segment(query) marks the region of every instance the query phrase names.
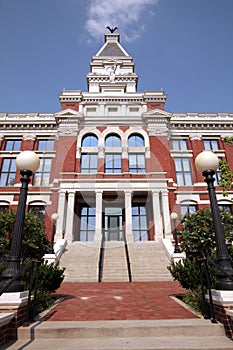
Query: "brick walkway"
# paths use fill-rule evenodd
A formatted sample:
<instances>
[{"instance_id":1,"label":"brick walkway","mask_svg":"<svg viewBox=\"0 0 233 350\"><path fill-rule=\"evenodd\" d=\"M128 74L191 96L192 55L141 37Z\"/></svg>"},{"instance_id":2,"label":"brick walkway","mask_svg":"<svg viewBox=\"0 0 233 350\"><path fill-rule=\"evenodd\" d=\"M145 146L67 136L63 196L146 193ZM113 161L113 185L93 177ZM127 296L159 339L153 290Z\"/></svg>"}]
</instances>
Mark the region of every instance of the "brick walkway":
<instances>
[{"instance_id":1,"label":"brick walkway","mask_svg":"<svg viewBox=\"0 0 233 350\"><path fill-rule=\"evenodd\" d=\"M173 296L184 293L184 289L181 288L177 282L140 282L126 283L122 282L118 283L107 282L103 283L74 283L64 282L57 292L58 296L64 297L64 300L46 315L45 319L51 321L67 321L71 320L75 321L118 320L140 320L171 319L196 318L198 317L172 298Z\"/></svg>"}]
</instances>

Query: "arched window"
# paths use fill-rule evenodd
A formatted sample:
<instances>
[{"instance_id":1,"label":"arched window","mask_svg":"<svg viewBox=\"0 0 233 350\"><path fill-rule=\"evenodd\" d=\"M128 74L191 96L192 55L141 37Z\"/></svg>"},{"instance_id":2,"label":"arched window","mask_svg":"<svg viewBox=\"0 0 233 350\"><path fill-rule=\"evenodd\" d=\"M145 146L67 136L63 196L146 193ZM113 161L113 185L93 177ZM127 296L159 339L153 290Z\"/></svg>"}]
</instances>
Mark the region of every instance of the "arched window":
<instances>
[{"instance_id":1,"label":"arched window","mask_svg":"<svg viewBox=\"0 0 233 350\"><path fill-rule=\"evenodd\" d=\"M98 138L94 135L91 134L84 136L82 140L82 147L97 147L98 145Z\"/></svg>"},{"instance_id":2,"label":"arched window","mask_svg":"<svg viewBox=\"0 0 233 350\"><path fill-rule=\"evenodd\" d=\"M82 140L82 147L85 147L86 149L81 155L81 173L97 173L98 169L98 151L92 148L97 147L98 147L98 140L97 136L92 134L87 134L89 135L84 136Z\"/></svg>"},{"instance_id":3,"label":"arched window","mask_svg":"<svg viewBox=\"0 0 233 350\"><path fill-rule=\"evenodd\" d=\"M129 136L128 141L128 146L131 147L144 147L144 139L141 135L137 134L133 134Z\"/></svg>"},{"instance_id":4,"label":"arched window","mask_svg":"<svg viewBox=\"0 0 233 350\"><path fill-rule=\"evenodd\" d=\"M114 134L111 134L107 136L105 140L105 146L108 147L121 147L121 139L118 135Z\"/></svg>"},{"instance_id":5,"label":"arched window","mask_svg":"<svg viewBox=\"0 0 233 350\"><path fill-rule=\"evenodd\" d=\"M129 147L133 147L133 149L129 150L128 160L129 162L129 172L134 173L145 173L146 171L145 157L145 153L144 148L140 149L140 147L144 147L144 139L141 135L137 134L133 134L129 136L128 141L128 145Z\"/></svg>"}]
</instances>

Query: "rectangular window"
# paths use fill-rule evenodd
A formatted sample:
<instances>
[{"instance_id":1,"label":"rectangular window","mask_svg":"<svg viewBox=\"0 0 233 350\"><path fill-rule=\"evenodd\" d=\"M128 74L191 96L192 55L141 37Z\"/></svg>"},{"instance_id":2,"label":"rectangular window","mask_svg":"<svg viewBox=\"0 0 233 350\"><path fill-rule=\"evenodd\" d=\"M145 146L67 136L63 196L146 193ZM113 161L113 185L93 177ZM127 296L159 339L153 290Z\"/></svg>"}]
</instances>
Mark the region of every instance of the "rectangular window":
<instances>
[{"instance_id":1,"label":"rectangular window","mask_svg":"<svg viewBox=\"0 0 233 350\"><path fill-rule=\"evenodd\" d=\"M220 210L224 210L229 212L232 213L232 205L230 204L218 204L218 206Z\"/></svg>"},{"instance_id":2,"label":"rectangular window","mask_svg":"<svg viewBox=\"0 0 233 350\"><path fill-rule=\"evenodd\" d=\"M16 173L16 159L14 158L4 158L2 162L1 172L0 177L0 186L13 186L14 184Z\"/></svg>"},{"instance_id":3,"label":"rectangular window","mask_svg":"<svg viewBox=\"0 0 233 350\"><path fill-rule=\"evenodd\" d=\"M45 206L43 205L30 205L28 211L32 213L38 217L39 217L39 218L44 224L45 218Z\"/></svg>"},{"instance_id":4,"label":"rectangular window","mask_svg":"<svg viewBox=\"0 0 233 350\"><path fill-rule=\"evenodd\" d=\"M5 151L20 151L21 145L21 140L6 140L5 149Z\"/></svg>"},{"instance_id":5,"label":"rectangular window","mask_svg":"<svg viewBox=\"0 0 233 350\"><path fill-rule=\"evenodd\" d=\"M215 180L214 185L217 186L219 185L221 175L221 171L220 171L219 167L218 167L214 175ZM219 158L219 162L220 161L223 159L221 157L217 157Z\"/></svg>"},{"instance_id":6,"label":"rectangular window","mask_svg":"<svg viewBox=\"0 0 233 350\"><path fill-rule=\"evenodd\" d=\"M88 153L86 154L82 154L81 161L81 173L97 173L98 171L98 154L92 154Z\"/></svg>"},{"instance_id":7,"label":"rectangular window","mask_svg":"<svg viewBox=\"0 0 233 350\"><path fill-rule=\"evenodd\" d=\"M139 205L133 205L132 208L132 228L134 239L134 241L147 241L148 239L148 226L147 213L145 204L141 204Z\"/></svg>"},{"instance_id":8,"label":"rectangular window","mask_svg":"<svg viewBox=\"0 0 233 350\"><path fill-rule=\"evenodd\" d=\"M187 150L187 140L185 139L173 139L172 142L172 146L173 150Z\"/></svg>"},{"instance_id":9,"label":"rectangular window","mask_svg":"<svg viewBox=\"0 0 233 350\"><path fill-rule=\"evenodd\" d=\"M176 173L177 186L191 186L192 184L192 177L190 163L190 159L188 158L174 158Z\"/></svg>"},{"instance_id":10,"label":"rectangular window","mask_svg":"<svg viewBox=\"0 0 233 350\"><path fill-rule=\"evenodd\" d=\"M191 214L195 212L196 212L197 208L196 205L187 204L183 204L180 206L181 214L182 219L186 213Z\"/></svg>"},{"instance_id":11,"label":"rectangular window","mask_svg":"<svg viewBox=\"0 0 233 350\"><path fill-rule=\"evenodd\" d=\"M54 139L40 139L38 142L38 151L53 151L54 147Z\"/></svg>"},{"instance_id":12,"label":"rectangular window","mask_svg":"<svg viewBox=\"0 0 233 350\"><path fill-rule=\"evenodd\" d=\"M120 173L122 172L121 159L121 155L119 154L106 154L105 161L105 172L108 173Z\"/></svg>"},{"instance_id":13,"label":"rectangular window","mask_svg":"<svg viewBox=\"0 0 233 350\"><path fill-rule=\"evenodd\" d=\"M140 154L136 153L137 154L129 154L129 172L136 173L144 173L146 172L145 163L145 156L144 154Z\"/></svg>"},{"instance_id":14,"label":"rectangular window","mask_svg":"<svg viewBox=\"0 0 233 350\"><path fill-rule=\"evenodd\" d=\"M204 149L206 150L210 150L215 151L219 150L219 147L218 140L207 139L203 141L204 143Z\"/></svg>"},{"instance_id":15,"label":"rectangular window","mask_svg":"<svg viewBox=\"0 0 233 350\"><path fill-rule=\"evenodd\" d=\"M83 206L82 208L81 206L80 217L80 231L79 240L82 241L94 241L95 228L96 216L96 209L92 207L87 206Z\"/></svg>"},{"instance_id":16,"label":"rectangular window","mask_svg":"<svg viewBox=\"0 0 233 350\"><path fill-rule=\"evenodd\" d=\"M34 179L33 184L36 186L45 186L49 185L50 179L50 174L51 170L52 160L51 158L40 158L40 166L36 173L34 175Z\"/></svg>"},{"instance_id":17,"label":"rectangular window","mask_svg":"<svg viewBox=\"0 0 233 350\"><path fill-rule=\"evenodd\" d=\"M9 210L9 205L0 205L0 212L4 212Z\"/></svg>"}]
</instances>

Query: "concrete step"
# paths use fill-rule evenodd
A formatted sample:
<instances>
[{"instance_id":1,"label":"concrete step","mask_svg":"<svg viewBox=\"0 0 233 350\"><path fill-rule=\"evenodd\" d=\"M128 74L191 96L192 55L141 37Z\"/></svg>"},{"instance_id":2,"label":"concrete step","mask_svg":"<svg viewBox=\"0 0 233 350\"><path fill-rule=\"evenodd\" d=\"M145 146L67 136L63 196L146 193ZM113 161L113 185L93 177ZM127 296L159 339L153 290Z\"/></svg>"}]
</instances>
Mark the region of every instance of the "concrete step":
<instances>
[{"instance_id":1,"label":"concrete step","mask_svg":"<svg viewBox=\"0 0 233 350\"><path fill-rule=\"evenodd\" d=\"M171 263L163 249L163 245L159 242L149 241L147 242L138 242L132 243L128 245L129 254L132 277L132 281L171 281L172 277L170 273L166 267Z\"/></svg>"},{"instance_id":2,"label":"concrete step","mask_svg":"<svg viewBox=\"0 0 233 350\"><path fill-rule=\"evenodd\" d=\"M140 242L130 243L128 246L130 258L130 262L132 277L132 281L161 281L172 280L172 277L167 269L169 261L164 251L161 243L152 241ZM60 266L66 268L65 273L65 281L75 282L91 282L98 281L98 267L100 243L96 242L74 242L68 246L66 251L62 256L60 263ZM124 241L111 241L109 242L105 242L105 248L103 272L103 281L128 281L128 272L127 268Z\"/></svg>"},{"instance_id":3,"label":"concrete step","mask_svg":"<svg viewBox=\"0 0 233 350\"><path fill-rule=\"evenodd\" d=\"M54 350L74 349L85 350L118 350L122 349L147 350L169 350L173 349L178 350L230 350L233 346L233 342L225 337L223 327L218 324L211 324L209 320L197 319L185 319L181 320L156 320L134 321L97 321L75 322L76 321L62 322L57 321L49 322L35 323L28 327L20 327L18 332L19 340L14 344L4 348L11 350L21 349L35 350L39 349Z\"/></svg>"},{"instance_id":4,"label":"concrete step","mask_svg":"<svg viewBox=\"0 0 233 350\"><path fill-rule=\"evenodd\" d=\"M60 267L66 267L64 274L65 276L64 281L69 282L98 282L98 264L99 258L100 242L75 242L68 245L64 254L63 254L59 264Z\"/></svg>"},{"instance_id":5,"label":"concrete step","mask_svg":"<svg viewBox=\"0 0 233 350\"><path fill-rule=\"evenodd\" d=\"M104 259L102 279L103 282L114 282L114 281L118 282L122 281L123 282L127 282L129 281L127 265L126 257L125 248L124 242L105 242Z\"/></svg>"}]
</instances>

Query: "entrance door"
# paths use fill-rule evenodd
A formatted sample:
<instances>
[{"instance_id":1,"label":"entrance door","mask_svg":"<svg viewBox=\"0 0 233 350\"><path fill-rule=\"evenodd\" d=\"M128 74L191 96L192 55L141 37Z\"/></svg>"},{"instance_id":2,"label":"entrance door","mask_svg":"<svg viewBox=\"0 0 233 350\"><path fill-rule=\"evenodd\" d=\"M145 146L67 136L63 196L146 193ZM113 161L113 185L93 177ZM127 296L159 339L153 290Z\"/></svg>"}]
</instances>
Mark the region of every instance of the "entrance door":
<instances>
[{"instance_id":1,"label":"entrance door","mask_svg":"<svg viewBox=\"0 0 233 350\"><path fill-rule=\"evenodd\" d=\"M106 207L104 213L104 228L105 240L108 241L121 241L122 239L122 228L123 230L122 224L123 226L122 219L122 209L119 207Z\"/></svg>"},{"instance_id":2,"label":"entrance door","mask_svg":"<svg viewBox=\"0 0 233 350\"><path fill-rule=\"evenodd\" d=\"M108 235L107 240L109 241L113 240L118 241L120 240L120 235L119 222L120 224L119 216L108 216Z\"/></svg>"}]
</instances>

